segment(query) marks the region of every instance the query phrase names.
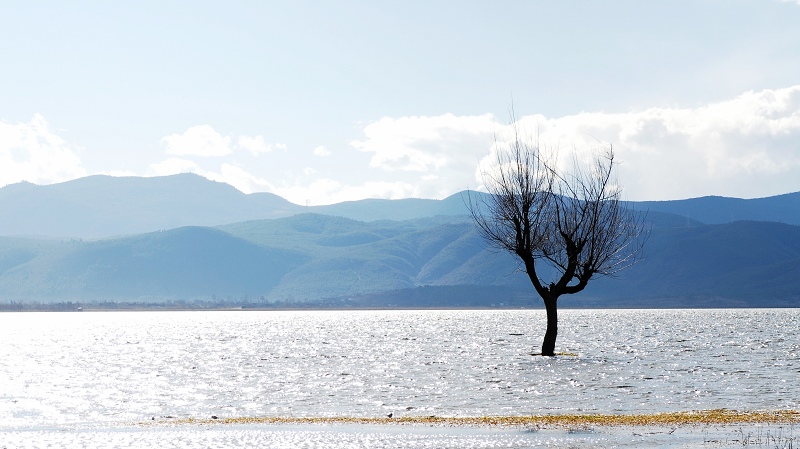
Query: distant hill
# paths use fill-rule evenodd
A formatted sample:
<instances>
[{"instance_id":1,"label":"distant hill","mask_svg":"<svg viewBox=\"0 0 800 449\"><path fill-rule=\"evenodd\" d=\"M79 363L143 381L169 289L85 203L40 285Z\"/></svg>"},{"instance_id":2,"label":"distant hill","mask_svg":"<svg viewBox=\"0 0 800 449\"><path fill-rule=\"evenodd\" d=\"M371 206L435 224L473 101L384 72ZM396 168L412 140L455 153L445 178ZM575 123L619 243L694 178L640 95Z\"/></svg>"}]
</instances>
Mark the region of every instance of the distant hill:
<instances>
[{"instance_id":1,"label":"distant hill","mask_svg":"<svg viewBox=\"0 0 800 449\"><path fill-rule=\"evenodd\" d=\"M671 201L647 201L631 203L635 209L663 212L683 216L707 224L720 224L738 221L771 221L797 225L800 225L800 192L769 197L752 199L742 199L713 196Z\"/></svg>"},{"instance_id":2,"label":"distant hill","mask_svg":"<svg viewBox=\"0 0 800 449\"><path fill-rule=\"evenodd\" d=\"M50 302L59 301L135 301L152 302L170 300L208 300L218 296L235 296L238 300L249 295L257 297L272 289L280 283L284 275L308 259L303 254L287 249L266 248L215 229L199 227L187 227L167 231L114 239L87 242L75 241L51 244L46 248L16 257L15 264L6 262L0 273L0 296L10 300ZM19 248L31 247L33 240L22 246L19 240L0 239L0 260L9 260L8 253L19 254Z\"/></svg>"},{"instance_id":3,"label":"distant hill","mask_svg":"<svg viewBox=\"0 0 800 449\"><path fill-rule=\"evenodd\" d=\"M246 195L226 184L189 174L155 178L119 178L96 176L48 186L19 183L0 188L0 305L13 303L104 302L220 304L268 307L445 307L540 306L540 302L512 255L487 249L472 223L467 204L486 197L483 193L463 192L444 199L366 200L305 208L268 193ZM593 280L581 294L561 298L564 307L665 307L800 306L800 192L773 197L748 200L708 197L676 201L629 203L633 208L645 212L652 229L644 260L615 278Z\"/></svg>"},{"instance_id":4,"label":"distant hill","mask_svg":"<svg viewBox=\"0 0 800 449\"><path fill-rule=\"evenodd\" d=\"M210 226L259 218L270 218L294 215L303 209L273 194L261 193L246 195L227 184L211 181L192 173L171 176L147 178L128 177L92 176L58 184L40 186L24 182L0 188L0 235L95 238L155 231L193 225Z\"/></svg>"},{"instance_id":5,"label":"distant hill","mask_svg":"<svg viewBox=\"0 0 800 449\"><path fill-rule=\"evenodd\" d=\"M469 200L483 198L485 194L476 192L460 192L442 200L414 199L388 200L374 199L346 202L331 205L306 207L294 204L276 195L268 193L245 194L227 184L211 181L194 174L182 174L172 176L147 178L129 177L92 176L57 184L40 186L24 182L0 187L0 235L66 238L101 238L165 230L185 226L216 226L252 220L282 218L304 213L314 213L343 217L366 222L385 220L401 221L427 217L467 215ZM707 197L677 201L639 202L630 203L634 209L668 213L682 217L688 222L718 224L744 220L771 221L800 225L800 192L772 197L746 200L717 197Z\"/></svg>"},{"instance_id":6,"label":"distant hill","mask_svg":"<svg viewBox=\"0 0 800 449\"><path fill-rule=\"evenodd\" d=\"M314 207L309 210L321 214L334 215L364 221L389 220L404 220L441 215L465 215L469 213L468 207L470 196L480 197L485 194L464 191L450 196L442 200L418 199L400 199L396 200L378 199L369 199L339 203L331 205Z\"/></svg>"},{"instance_id":7,"label":"distant hill","mask_svg":"<svg viewBox=\"0 0 800 449\"><path fill-rule=\"evenodd\" d=\"M601 302L610 300L622 305L635 306L645 301L652 307L718 307L770 305L800 307L800 226L769 222L740 221L726 224L654 229L645 249L646 259L612 279L600 279L590 284L578 301L590 301L595 295Z\"/></svg>"},{"instance_id":8,"label":"distant hill","mask_svg":"<svg viewBox=\"0 0 800 449\"><path fill-rule=\"evenodd\" d=\"M154 303L168 301L278 307L422 307L541 306L527 278L509 254L487 250L467 216L441 216L401 221L384 220L367 222L320 214L302 214L278 219L248 221L214 228L194 227L95 241L56 241L0 237L0 302L114 301ZM646 259L614 279L597 279L581 294L561 298L562 307L661 307L800 306L800 226L766 222L737 222L719 225L706 225L670 214L651 212L652 233L646 249Z\"/></svg>"}]
</instances>

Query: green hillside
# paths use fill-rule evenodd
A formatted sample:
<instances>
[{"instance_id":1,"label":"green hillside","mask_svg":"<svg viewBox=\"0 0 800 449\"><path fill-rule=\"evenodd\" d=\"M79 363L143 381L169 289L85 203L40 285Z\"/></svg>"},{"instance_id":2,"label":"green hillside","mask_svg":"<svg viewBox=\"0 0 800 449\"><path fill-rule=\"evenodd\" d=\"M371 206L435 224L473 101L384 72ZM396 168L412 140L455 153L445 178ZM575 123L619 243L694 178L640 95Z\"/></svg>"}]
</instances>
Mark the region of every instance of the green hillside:
<instances>
[{"instance_id":1,"label":"green hillside","mask_svg":"<svg viewBox=\"0 0 800 449\"><path fill-rule=\"evenodd\" d=\"M337 217L314 214L303 214L289 218L241 223L219 227L227 232L267 247L293 248L302 251L313 259L309 262L289 272L280 285L270 292L270 298L281 301L303 300L354 295L413 288L421 285L496 284L498 265L474 274L475 257L479 255L492 259L494 255L485 251L471 222L465 217L424 219L398 222L392 221L363 222ZM510 267L511 258L505 257L506 271L514 271Z\"/></svg>"},{"instance_id":2,"label":"green hillside","mask_svg":"<svg viewBox=\"0 0 800 449\"><path fill-rule=\"evenodd\" d=\"M512 256L487 249L468 216L439 216L401 221L382 220L367 222L340 217L307 213L278 219L247 221L218 227L181 227L172 230L90 241L0 237L0 303L104 302L217 304L268 307L441 307L538 306L540 302ZM661 307L800 306L800 226L769 222L743 221L713 226L666 213L650 212L647 216L652 228L643 261L613 279L604 278L592 281L584 292L560 299L562 307ZM546 267L538 272L548 282Z\"/></svg>"},{"instance_id":3,"label":"green hillside","mask_svg":"<svg viewBox=\"0 0 800 449\"><path fill-rule=\"evenodd\" d=\"M744 306L756 306L765 302L775 306L800 306L800 227L778 223L741 221L727 224L654 229L646 247L646 260L621 273L617 279L602 279L593 283L586 291L586 295L604 298L614 298L623 302L648 300L655 306L672 306L676 305L698 307L739 305Z\"/></svg>"},{"instance_id":4,"label":"green hillside","mask_svg":"<svg viewBox=\"0 0 800 449\"><path fill-rule=\"evenodd\" d=\"M259 296L278 285L287 271L307 261L302 254L291 250L266 248L211 228L187 227L168 231L115 239L87 242L70 242L52 246L50 251L41 251L26 260L20 258L15 266L7 265L0 275L0 295L10 300L20 301L31 300L43 302L66 301L135 301L152 302L168 300L189 300L228 297ZM8 258L7 254L15 255L15 251L9 244L0 248L0 260Z\"/></svg>"},{"instance_id":5,"label":"green hillside","mask_svg":"<svg viewBox=\"0 0 800 449\"><path fill-rule=\"evenodd\" d=\"M320 206L299 206L271 193L244 194L228 184L212 181L192 173L152 178L92 176L56 184L40 186L24 182L0 187L0 236L46 237L64 239L78 238L93 239L145 233L187 226L217 226L253 220L274 219L309 213L343 217L366 222L387 220L403 222L410 220L469 215L468 203L479 204L486 194L468 191L457 193L442 200L422 199L367 199ZM744 199L709 197L673 201L631 202L630 206L636 210L670 214L685 222L719 224L744 220L781 222L800 226L800 192L766 198Z\"/></svg>"}]
</instances>

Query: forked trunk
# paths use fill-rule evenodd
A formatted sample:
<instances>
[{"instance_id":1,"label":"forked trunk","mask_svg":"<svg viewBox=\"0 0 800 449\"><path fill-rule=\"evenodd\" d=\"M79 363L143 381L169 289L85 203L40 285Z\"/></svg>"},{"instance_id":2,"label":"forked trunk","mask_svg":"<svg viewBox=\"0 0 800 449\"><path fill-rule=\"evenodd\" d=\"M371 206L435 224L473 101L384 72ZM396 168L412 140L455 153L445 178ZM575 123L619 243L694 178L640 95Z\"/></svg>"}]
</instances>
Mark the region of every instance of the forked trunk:
<instances>
[{"instance_id":1,"label":"forked trunk","mask_svg":"<svg viewBox=\"0 0 800 449\"><path fill-rule=\"evenodd\" d=\"M557 303L557 298L544 299L547 316L547 327L542 346L542 356L555 356L555 346L558 330Z\"/></svg>"}]
</instances>

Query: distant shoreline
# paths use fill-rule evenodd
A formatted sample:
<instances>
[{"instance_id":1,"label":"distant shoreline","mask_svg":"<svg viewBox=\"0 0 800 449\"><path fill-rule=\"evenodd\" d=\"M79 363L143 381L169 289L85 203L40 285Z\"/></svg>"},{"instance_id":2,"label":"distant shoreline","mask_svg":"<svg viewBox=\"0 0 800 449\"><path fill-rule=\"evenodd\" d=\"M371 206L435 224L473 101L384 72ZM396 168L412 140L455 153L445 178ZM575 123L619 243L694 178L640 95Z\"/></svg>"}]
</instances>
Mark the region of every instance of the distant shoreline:
<instances>
[{"instance_id":1,"label":"distant shoreline","mask_svg":"<svg viewBox=\"0 0 800 449\"><path fill-rule=\"evenodd\" d=\"M171 312L178 312L189 311L194 312L213 311L217 312L268 311L280 312L299 311L375 311L452 310L474 310L478 311L497 310L544 310L544 307L480 307L474 306L430 307L420 306L396 307L256 307L176 307L156 305L150 306L124 306L116 307L86 306L69 308L40 305L9 308L7 304L0 304L0 313L35 312L63 312L67 313L84 312L143 312L148 311ZM774 305L755 307L757 306L675 306L653 307L641 306L637 307L609 305L605 307L597 306L560 306L558 310L695 310L752 309L796 309L800 308L796 306L778 306Z\"/></svg>"},{"instance_id":2,"label":"distant shoreline","mask_svg":"<svg viewBox=\"0 0 800 449\"><path fill-rule=\"evenodd\" d=\"M597 426L608 427L631 426L679 426L712 425L775 424L800 424L800 410L740 411L724 409L709 410L632 414L570 414L511 416L456 417L434 416L374 417L349 417L345 416L323 417L254 417L162 418L142 423L142 425L175 424L244 424L353 425L423 425L513 427L527 426L544 427L574 427Z\"/></svg>"}]
</instances>

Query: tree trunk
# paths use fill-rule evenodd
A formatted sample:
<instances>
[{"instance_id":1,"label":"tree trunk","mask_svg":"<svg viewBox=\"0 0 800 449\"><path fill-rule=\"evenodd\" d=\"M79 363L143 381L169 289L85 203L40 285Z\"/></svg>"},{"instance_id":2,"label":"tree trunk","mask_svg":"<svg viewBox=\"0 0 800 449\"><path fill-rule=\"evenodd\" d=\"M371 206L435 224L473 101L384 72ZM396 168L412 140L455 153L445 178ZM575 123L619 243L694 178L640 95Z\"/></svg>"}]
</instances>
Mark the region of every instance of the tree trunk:
<instances>
[{"instance_id":1,"label":"tree trunk","mask_svg":"<svg viewBox=\"0 0 800 449\"><path fill-rule=\"evenodd\" d=\"M544 300L547 316L547 326L545 335L542 346L542 356L555 356L555 346L558 330L557 302L557 298L548 298Z\"/></svg>"}]
</instances>

